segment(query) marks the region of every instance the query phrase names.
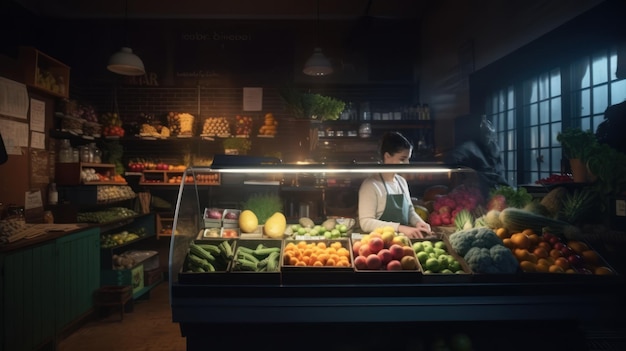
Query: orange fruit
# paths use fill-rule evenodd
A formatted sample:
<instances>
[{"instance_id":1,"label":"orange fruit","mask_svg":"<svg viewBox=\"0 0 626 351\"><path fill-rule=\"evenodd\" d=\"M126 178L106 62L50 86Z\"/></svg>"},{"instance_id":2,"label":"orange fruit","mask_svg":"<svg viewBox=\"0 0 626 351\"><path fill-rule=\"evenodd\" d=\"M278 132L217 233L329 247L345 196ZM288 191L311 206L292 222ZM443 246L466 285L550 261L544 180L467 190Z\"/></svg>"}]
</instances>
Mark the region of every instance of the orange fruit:
<instances>
[{"instance_id":1,"label":"orange fruit","mask_svg":"<svg viewBox=\"0 0 626 351\"><path fill-rule=\"evenodd\" d=\"M563 255L563 254L560 250L556 249L551 249L549 252L549 256L555 258L562 257Z\"/></svg>"},{"instance_id":2,"label":"orange fruit","mask_svg":"<svg viewBox=\"0 0 626 351\"><path fill-rule=\"evenodd\" d=\"M523 249L527 249L531 247L531 242L529 238L526 234L522 233L516 233L511 235L511 241L515 247Z\"/></svg>"},{"instance_id":3,"label":"orange fruit","mask_svg":"<svg viewBox=\"0 0 626 351\"><path fill-rule=\"evenodd\" d=\"M545 250L549 252L552 248L549 242L542 241L538 243L537 246L540 247L544 248Z\"/></svg>"},{"instance_id":4,"label":"orange fruit","mask_svg":"<svg viewBox=\"0 0 626 351\"><path fill-rule=\"evenodd\" d=\"M541 247L537 247L533 250L533 254L539 258L545 258L549 256L549 254L547 250L545 248Z\"/></svg>"},{"instance_id":5,"label":"orange fruit","mask_svg":"<svg viewBox=\"0 0 626 351\"><path fill-rule=\"evenodd\" d=\"M577 274L578 272L572 268L567 268L569 269L565 270L565 273L570 274Z\"/></svg>"},{"instance_id":6,"label":"orange fruit","mask_svg":"<svg viewBox=\"0 0 626 351\"><path fill-rule=\"evenodd\" d=\"M541 237L538 235L534 233L532 233L528 235L528 236L531 242L531 247L533 247L537 245L541 240Z\"/></svg>"},{"instance_id":7,"label":"orange fruit","mask_svg":"<svg viewBox=\"0 0 626 351\"><path fill-rule=\"evenodd\" d=\"M530 261L527 261L525 260L520 262L520 268L525 272L535 272L536 270L536 264Z\"/></svg>"},{"instance_id":8,"label":"orange fruit","mask_svg":"<svg viewBox=\"0 0 626 351\"><path fill-rule=\"evenodd\" d=\"M535 271L538 272L549 272L549 270L550 264L538 263L535 266Z\"/></svg>"},{"instance_id":9,"label":"orange fruit","mask_svg":"<svg viewBox=\"0 0 626 351\"><path fill-rule=\"evenodd\" d=\"M580 253L580 255L584 261L585 262L593 265L601 263L600 262L600 256L593 250L585 250Z\"/></svg>"},{"instance_id":10,"label":"orange fruit","mask_svg":"<svg viewBox=\"0 0 626 351\"><path fill-rule=\"evenodd\" d=\"M515 257L521 262L522 261L529 261L530 259L530 254L528 251L528 250L520 248L515 248L513 252Z\"/></svg>"},{"instance_id":11,"label":"orange fruit","mask_svg":"<svg viewBox=\"0 0 626 351\"><path fill-rule=\"evenodd\" d=\"M528 236L533 235L533 234L536 235L532 229L525 229L521 232L524 234Z\"/></svg>"},{"instance_id":12,"label":"orange fruit","mask_svg":"<svg viewBox=\"0 0 626 351\"><path fill-rule=\"evenodd\" d=\"M539 258L537 264L539 264L549 266L553 264L554 264L554 259L550 257L546 257L548 258Z\"/></svg>"},{"instance_id":13,"label":"orange fruit","mask_svg":"<svg viewBox=\"0 0 626 351\"><path fill-rule=\"evenodd\" d=\"M552 273L563 273L565 272L563 268L562 267L555 264L554 264L549 267L549 272Z\"/></svg>"},{"instance_id":14,"label":"orange fruit","mask_svg":"<svg viewBox=\"0 0 626 351\"><path fill-rule=\"evenodd\" d=\"M497 228L495 233L496 233L497 236L502 239L509 238L510 236L507 229L503 227L499 227L501 228Z\"/></svg>"},{"instance_id":15,"label":"orange fruit","mask_svg":"<svg viewBox=\"0 0 626 351\"><path fill-rule=\"evenodd\" d=\"M599 275L613 275L614 273L611 269L605 266L599 266L594 269L594 274Z\"/></svg>"},{"instance_id":16,"label":"orange fruit","mask_svg":"<svg viewBox=\"0 0 626 351\"><path fill-rule=\"evenodd\" d=\"M567 246L568 246L576 253L580 255L583 252L587 250L589 250L589 248L587 244L583 242L575 240L574 240L567 242Z\"/></svg>"},{"instance_id":17,"label":"orange fruit","mask_svg":"<svg viewBox=\"0 0 626 351\"><path fill-rule=\"evenodd\" d=\"M503 244L504 246L510 249L514 249L515 247L510 238L504 238L503 240L502 238Z\"/></svg>"},{"instance_id":18,"label":"orange fruit","mask_svg":"<svg viewBox=\"0 0 626 351\"><path fill-rule=\"evenodd\" d=\"M557 259L556 257L554 264L559 266L565 270L569 269L570 267L569 261L564 257L558 257Z\"/></svg>"}]
</instances>

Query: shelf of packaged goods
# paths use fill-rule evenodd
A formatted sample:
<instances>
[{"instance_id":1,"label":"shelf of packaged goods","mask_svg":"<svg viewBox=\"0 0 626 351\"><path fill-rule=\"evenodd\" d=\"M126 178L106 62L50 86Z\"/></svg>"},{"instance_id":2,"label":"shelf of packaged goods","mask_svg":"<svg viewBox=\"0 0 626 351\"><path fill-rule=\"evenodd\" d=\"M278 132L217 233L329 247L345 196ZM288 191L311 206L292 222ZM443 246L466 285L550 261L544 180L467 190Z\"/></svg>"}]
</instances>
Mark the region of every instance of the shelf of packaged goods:
<instances>
[{"instance_id":1,"label":"shelf of packaged goods","mask_svg":"<svg viewBox=\"0 0 626 351\"><path fill-rule=\"evenodd\" d=\"M89 163L78 162L74 163L55 163L55 180L58 185L82 185L80 184L89 185L126 185L127 181L119 181L111 180L111 178L115 179L116 173L114 164L96 163ZM88 169L93 169L97 173L109 178L109 180L92 180L84 181L81 175L81 172Z\"/></svg>"},{"instance_id":2,"label":"shelf of packaged goods","mask_svg":"<svg viewBox=\"0 0 626 351\"><path fill-rule=\"evenodd\" d=\"M164 170L144 170L139 185L172 186L179 186L182 180L185 170L178 171ZM220 185L220 177L218 173L195 174L196 179L195 180L197 185L204 185L211 186ZM193 183L194 179L186 179L186 183ZM194 176L188 175L189 178Z\"/></svg>"}]
</instances>

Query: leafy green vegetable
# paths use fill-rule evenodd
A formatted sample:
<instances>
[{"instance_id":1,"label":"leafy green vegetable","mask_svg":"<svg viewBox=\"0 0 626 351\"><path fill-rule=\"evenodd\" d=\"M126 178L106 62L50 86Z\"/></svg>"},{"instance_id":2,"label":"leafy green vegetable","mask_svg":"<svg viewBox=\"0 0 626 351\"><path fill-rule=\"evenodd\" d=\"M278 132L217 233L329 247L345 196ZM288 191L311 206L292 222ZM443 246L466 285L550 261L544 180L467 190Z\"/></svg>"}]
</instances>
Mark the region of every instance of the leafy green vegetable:
<instances>
[{"instance_id":1,"label":"leafy green vegetable","mask_svg":"<svg viewBox=\"0 0 626 351\"><path fill-rule=\"evenodd\" d=\"M280 94L287 105L289 112L293 114L295 118L306 119L310 118L324 121L327 120L337 120L345 108L345 104L343 101L330 97L314 93L300 93L294 88L289 87L281 89Z\"/></svg>"},{"instance_id":2,"label":"leafy green vegetable","mask_svg":"<svg viewBox=\"0 0 626 351\"><path fill-rule=\"evenodd\" d=\"M503 195L506 199L508 206L519 208L522 208L532 201L532 195L529 194L526 189L522 187L516 188L509 186L498 186L490 191L490 197L493 197L495 195Z\"/></svg>"},{"instance_id":3,"label":"leafy green vegetable","mask_svg":"<svg viewBox=\"0 0 626 351\"><path fill-rule=\"evenodd\" d=\"M266 220L276 212L282 212L283 207L282 202L280 198L277 194L269 193L255 193L250 196L242 205L242 210L250 210L257 216L259 224L264 224Z\"/></svg>"}]
</instances>

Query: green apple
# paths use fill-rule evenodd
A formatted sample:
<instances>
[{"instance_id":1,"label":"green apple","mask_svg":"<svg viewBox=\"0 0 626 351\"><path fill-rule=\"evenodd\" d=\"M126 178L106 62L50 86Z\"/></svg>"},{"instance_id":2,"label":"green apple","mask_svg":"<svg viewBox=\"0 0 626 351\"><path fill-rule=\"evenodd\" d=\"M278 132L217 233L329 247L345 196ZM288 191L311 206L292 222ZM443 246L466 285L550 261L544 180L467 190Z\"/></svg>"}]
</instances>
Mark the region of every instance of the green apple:
<instances>
[{"instance_id":1,"label":"green apple","mask_svg":"<svg viewBox=\"0 0 626 351\"><path fill-rule=\"evenodd\" d=\"M419 242L415 242L412 247L413 247L413 250L417 253L423 251L423 243L418 241Z\"/></svg>"},{"instance_id":2,"label":"green apple","mask_svg":"<svg viewBox=\"0 0 626 351\"><path fill-rule=\"evenodd\" d=\"M297 232L300 235L305 235L307 232L308 231L304 228L302 227L298 229Z\"/></svg>"},{"instance_id":3,"label":"green apple","mask_svg":"<svg viewBox=\"0 0 626 351\"><path fill-rule=\"evenodd\" d=\"M444 269L439 272L442 274L453 274L455 273L451 270L447 268Z\"/></svg>"},{"instance_id":4,"label":"green apple","mask_svg":"<svg viewBox=\"0 0 626 351\"><path fill-rule=\"evenodd\" d=\"M461 264L457 261L456 260L448 264L448 268L452 271L456 271L454 272L461 270L462 272L462 269Z\"/></svg>"},{"instance_id":5,"label":"green apple","mask_svg":"<svg viewBox=\"0 0 626 351\"><path fill-rule=\"evenodd\" d=\"M325 239L332 239L332 235L330 231L325 231L323 235Z\"/></svg>"},{"instance_id":6,"label":"green apple","mask_svg":"<svg viewBox=\"0 0 626 351\"><path fill-rule=\"evenodd\" d=\"M319 231L315 229L311 229L309 232L310 235L313 236L317 236L319 235Z\"/></svg>"},{"instance_id":7,"label":"green apple","mask_svg":"<svg viewBox=\"0 0 626 351\"><path fill-rule=\"evenodd\" d=\"M428 253L424 252L425 251L421 251L417 253L416 252L416 256L420 263L420 264L424 264L428 258L430 258Z\"/></svg>"},{"instance_id":8,"label":"green apple","mask_svg":"<svg viewBox=\"0 0 626 351\"><path fill-rule=\"evenodd\" d=\"M433 250L436 255L439 256L446 254L446 251L445 250L440 248L434 247Z\"/></svg>"},{"instance_id":9,"label":"green apple","mask_svg":"<svg viewBox=\"0 0 626 351\"><path fill-rule=\"evenodd\" d=\"M448 268L448 262L447 258L443 255L442 255L438 257L439 265L440 270Z\"/></svg>"},{"instance_id":10,"label":"green apple","mask_svg":"<svg viewBox=\"0 0 626 351\"><path fill-rule=\"evenodd\" d=\"M433 272L438 272L439 270L440 264L438 259L433 257L429 257L424 264L424 268Z\"/></svg>"},{"instance_id":11,"label":"green apple","mask_svg":"<svg viewBox=\"0 0 626 351\"><path fill-rule=\"evenodd\" d=\"M291 225L291 228L294 233L298 232L298 230L302 227L298 224L295 224Z\"/></svg>"},{"instance_id":12,"label":"green apple","mask_svg":"<svg viewBox=\"0 0 626 351\"><path fill-rule=\"evenodd\" d=\"M331 232L331 237L333 238L337 238L341 236L341 232L337 229L332 229Z\"/></svg>"},{"instance_id":13,"label":"green apple","mask_svg":"<svg viewBox=\"0 0 626 351\"><path fill-rule=\"evenodd\" d=\"M347 226L343 224L340 224L338 230L342 233L346 233L348 230Z\"/></svg>"},{"instance_id":14,"label":"green apple","mask_svg":"<svg viewBox=\"0 0 626 351\"><path fill-rule=\"evenodd\" d=\"M435 242L433 246L436 248L443 249L445 249L446 246L444 242L442 241L438 241L436 242Z\"/></svg>"}]
</instances>

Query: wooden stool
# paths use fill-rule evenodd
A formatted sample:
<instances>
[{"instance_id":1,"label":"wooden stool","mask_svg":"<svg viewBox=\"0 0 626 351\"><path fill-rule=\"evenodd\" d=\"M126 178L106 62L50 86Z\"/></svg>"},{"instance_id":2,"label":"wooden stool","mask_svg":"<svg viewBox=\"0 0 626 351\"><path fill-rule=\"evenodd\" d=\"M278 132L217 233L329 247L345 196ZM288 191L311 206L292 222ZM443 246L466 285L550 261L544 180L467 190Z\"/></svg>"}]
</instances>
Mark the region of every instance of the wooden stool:
<instances>
[{"instance_id":1,"label":"wooden stool","mask_svg":"<svg viewBox=\"0 0 626 351\"><path fill-rule=\"evenodd\" d=\"M132 286L104 286L95 291L94 297L94 302L95 306L99 308L106 307L119 307L120 311L120 321L123 320L125 310L125 306L132 298Z\"/></svg>"}]
</instances>

